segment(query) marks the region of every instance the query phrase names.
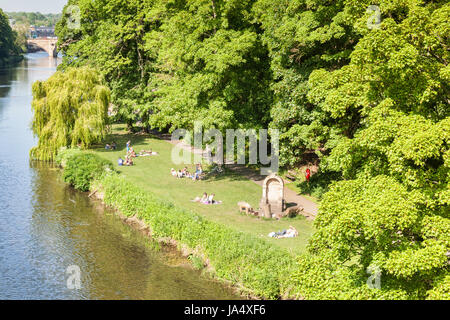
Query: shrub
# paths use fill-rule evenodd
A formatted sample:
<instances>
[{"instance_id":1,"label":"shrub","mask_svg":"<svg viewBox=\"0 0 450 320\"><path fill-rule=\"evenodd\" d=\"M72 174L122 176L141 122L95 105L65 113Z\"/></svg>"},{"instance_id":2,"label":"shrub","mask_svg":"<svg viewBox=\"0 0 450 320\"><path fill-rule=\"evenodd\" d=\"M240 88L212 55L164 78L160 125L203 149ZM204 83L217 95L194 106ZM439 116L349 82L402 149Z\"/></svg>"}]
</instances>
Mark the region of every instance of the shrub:
<instances>
[{"instance_id":1,"label":"shrub","mask_svg":"<svg viewBox=\"0 0 450 320\"><path fill-rule=\"evenodd\" d=\"M73 156L84 153L78 148L71 148L64 147L60 148L56 157L55 158L55 162L59 165L64 168L66 166L67 162L67 160Z\"/></svg>"},{"instance_id":2,"label":"shrub","mask_svg":"<svg viewBox=\"0 0 450 320\"><path fill-rule=\"evenodd\" d=\"M87 191L90 189L91 183L94 179L100 178L105 172L112 171L113 166L111 162L103 159L94 154L73 152L72 154L66 153L64 158L62 155L60 160L65 162L63 177L64 181L81 191Z\"/></svg>"}]
</instances>

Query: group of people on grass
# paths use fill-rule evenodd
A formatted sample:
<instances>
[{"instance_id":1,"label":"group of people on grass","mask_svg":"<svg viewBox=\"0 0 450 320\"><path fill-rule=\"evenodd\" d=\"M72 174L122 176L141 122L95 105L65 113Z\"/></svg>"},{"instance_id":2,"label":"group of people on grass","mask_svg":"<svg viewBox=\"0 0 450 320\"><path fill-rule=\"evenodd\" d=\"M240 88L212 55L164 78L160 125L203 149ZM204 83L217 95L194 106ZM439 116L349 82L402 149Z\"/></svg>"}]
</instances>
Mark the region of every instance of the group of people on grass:
<instances>
[{"instance_id":1,"label":"group of people on grass","mask_svg":"<svg viewBox=\"0 0 450 320\"><path fill-rule=\"evenodd\" d=\"M135 158L137 157L136 153L132 147L131 146L131 141L128 141L126 144L126 148L127 152L125 156L125 160L124 160L121 158L118 159L118 165L121 166L132 166L134 165L133 158Z\"/></svg>"},{"instance_id":2,"label":"group of people on grass","mask_svg":"<svg viewBox=\"0 0 450 320\"><path fill-rule=\"evenodd\" d=\"M200 163L196 165L195 173L191 174L185 166L182 170L178 170L178 171L173 168L171 168L171 174L173 177L182 178L188 178L194 180L194 181L199 180L201 179L201 175L203 171L201 164Z\"/></svg>"},{"instance_id":3,"label":"group of people on grass","mask_svg":"<svg viewBox=\"0 0 450 320\"><path fill-rule=\"evenodd\" d=\"M209 195L205 192L204 192L202 197L197 197L193 200L190 201L201 203L204 204L221 204L222 202L223 201L218 201L214 200L215 194L213 193L208 196Z\"/></svg>"},{"instance_id":4,"label":"group of people on grass","mask_svg":"<svg viewBox=\"0 0 450 320\"><path fill-rule=\"evenodd\" d=\"M121 158L118 159L118 165L121 166L130 166L134 165L133 159L139 157L139 156L143 157L146 156L157 155L157 153L152 151L151 149L149 150L141 150L139 154L137 154L131 145L131 141L126 142L126 150L127 152L125 156L125 160ZM116 149L116 146L114 142L114 149Z\"/></svg>"},{"instance_id":5,"label":"group of people on grass","mask_svg":"<svg viewBox=\"0 0 450 320\"><path fill-rule=\"evenodd\" d=\"M116 142L113 141L111 144L106 144L105 149L108 150L116 150L117 147Z\"/></svg>"}]
</instances>

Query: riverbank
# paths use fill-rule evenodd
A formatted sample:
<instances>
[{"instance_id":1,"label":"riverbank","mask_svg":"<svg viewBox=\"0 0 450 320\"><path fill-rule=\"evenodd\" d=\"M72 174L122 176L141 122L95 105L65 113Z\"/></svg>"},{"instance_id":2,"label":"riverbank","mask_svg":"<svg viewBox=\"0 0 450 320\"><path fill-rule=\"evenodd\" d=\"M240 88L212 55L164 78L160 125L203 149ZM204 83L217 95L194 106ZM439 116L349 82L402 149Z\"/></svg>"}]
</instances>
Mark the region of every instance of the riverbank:
<instances>
[{"instance_id":1,"label":"riverbank","mask_svg":"<svg viewBox=\"0 0 450 320\"><path fill-rule=\"evenodd\" d=\"M125 222L136 226L147 235L158 241L176 245L181 252L188 257L192 264L202 269L212 277L236 288L239 293L249 297L276 299L281 298L296 298L298 293L290 294L291 276L296 266L296 257L303 252L311 231L312 223L303 217L278 221L261 219L246 216L239 213L236 204L239 200L251 198L253 203L259 200L261 189L254 182L234 174L221 176L203 181L194 181L186 179L176 179L170 175L172 144L151 136L120 134L123 128L115 125L113 134L107 139L117 143L119 151L109 151L102 148L82 152L82 154L94 154L101 159L115 161L124 152L123 147L128 139L132 139L135 150L148 149L158 152L158 156L138 157L133 167L113 167L119 173L111 173L95 181L91 187L91 194L102 199L105 204L116 209L120 214ZM216 198L224 201L223 205L209 206L191 202L195 195L201 191L216 192ZM270 231L287 229L289 225L295 225L300 237L288 239L274 239L267 236Z\"/></svg>"},{"instance_id":2,"label":"riverbank","mask_svg":"<svg viewBox=\"0 0 450 320\"><path fill-rule=\"evenodd\" d=\"M249 234L236 231L226 226L208 220L193 212L185 210L170 203L159 200L156 195L144 191L128 182L126 177L113 173L104 176L93 184L96 196L102 199L105 204L118 210L126 222L131 224L138 223L140 229L155 240L176 245L184 254L188 256L194 265L201 263L206 272L216 279L232 285L241 294L251 297L255 297L273 299L289 297L289 278L295 267L295 256L288 252Z\"/></svg>"}]
</instances>

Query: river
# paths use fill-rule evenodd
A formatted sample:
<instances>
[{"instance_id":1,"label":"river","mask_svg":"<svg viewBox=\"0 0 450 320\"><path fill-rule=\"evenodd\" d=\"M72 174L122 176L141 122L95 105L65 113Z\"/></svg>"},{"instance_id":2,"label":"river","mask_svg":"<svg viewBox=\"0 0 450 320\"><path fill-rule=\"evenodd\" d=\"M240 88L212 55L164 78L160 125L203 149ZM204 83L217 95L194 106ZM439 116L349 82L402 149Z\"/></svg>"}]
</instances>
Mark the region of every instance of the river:
<instances>
[{"instance_id":1,"label":"river","mask_svg":"<svg viewBox=\"0 0 450 320\"><path fill-rule=\"evenodd\" d=\"M30 129L31 117L31 86L34 81L46 79L54 73L59 60L51 58L45 53L26 54L26 59L14 67L0 70L0 299L221 299L231 299L236 298L229 288L207 278L189 266L188 262L172 249L161 248L137 231L122 222L113 211L88 198L86 194L74 190L62 182L59 170L43 163L30 163L28 150L37 143Z\"/></svg>"}]
</instances>

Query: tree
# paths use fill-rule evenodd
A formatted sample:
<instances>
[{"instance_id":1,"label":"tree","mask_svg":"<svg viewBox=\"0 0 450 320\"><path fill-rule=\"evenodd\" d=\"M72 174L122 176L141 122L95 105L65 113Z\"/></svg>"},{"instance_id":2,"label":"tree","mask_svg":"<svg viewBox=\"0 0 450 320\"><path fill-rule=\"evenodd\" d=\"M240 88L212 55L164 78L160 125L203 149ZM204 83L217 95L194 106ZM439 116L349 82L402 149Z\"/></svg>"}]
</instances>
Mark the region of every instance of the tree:
<instances>
[{"instance_id":1,"label":"tree","mask_svg":"<svg viewBox=\"0 0 450 320\"><path fill-rule=\"evenodd\" d=\"M71 0L68 5L78 4L81 14L81 30L69 30L65 18L57 25L59 47L63 50L65 58L61 67L91 65L102 71L112 91L112 100L116 107L120 118L131 125L140 119L146 125L162 129L191 128L195 120L202 120L206 128L247 127L259 128L268 122L271 97L269 86L270 75L267 54L258 37L258 28L252 23L251 8L254 1L197 0L193 1L132 1L106 0L101 1Z\"/></svg>"},{"instance_id":2,"label":"tree","mask_svg":"<svg viewBox=\"0 0 450 320\"><path fill-rule=\"evenodd\" d=\"M44 160L53 160L61 147L76 147L87 148L94 143L101 141L106 134L107 112L110 99L110 90L103 85L97 71L87 67L82 68L69 68L64 71L58 71L45 82L38 81L33 84L33 96L32 109L34 113L32 125L33 132L39 139L37 147L31 149L30 154L33 159Z\"/></svg>"},{"instance_id":3,"label":"tree","mask_svg":"<svg viewBox=\"0 0 450 320\"><path fill-rule=\"evenodd\" d=\"M0 66L8 63L12 61L12 59L16 58L20 56L20 48L16 44L16 34L10 27L8 18L0 8Z\"/></svg>"},{"instance_id":4,"label":"tree","mask_svg":"<svg viewBox=\"0 0 450 320\"><path fill-rule=\"evenodd\" d=\"M378 267L386 284L384 292L402 292L405 298L444 298L449 296L450 214L448 207L450 200L449 182L450 178L449 157L450 121L448 105L450 100L447 73L449 56L448 49L448 19L450 7L448 3L442 2L424 4L418 1L398 2L387 2L381 8L384 18L378 30L367 30L364 15L354 24L362 36L350 56L349 64L337 70L316 70L309 76L307 100L317 106L338 123L348 123L333 142L330 155L325 157L321 165L323 170L341 172L345 180L333 184L330 191L324 196L316 222L317 231L309 244L311 253L317 257L332 256L336 263L330 268L330 274L346 268L352 269L359 280L352 284L353 289L364 285L364 271L368 268Z\"/></svg>"},{"instance_id":5,"label":"tree","mask_svg":"<svg viewBox=\"0 0 450 320\"><path fill-rule=\"evenodd\" d=\"M258 36L259 30L252 20L251 8L255 1L194 0L163 4L161 11L166 13L166 17L158 31L150 33L147 38L147 46L157 51L157 67L150 86L155 92L152 104L154 111L150 121L152 125L163 129L192 128L194 121L201 120L205 128L260 128L267 124L269 117L269 107L271 100L269 62L266 51Z\"/></svg>"},{"instance_id":6,"label":"tree","mask_svg":"<svg viewBox=\"0 0 450 320\"><path fill-rule=\"evenodd\" d=\"M271 110L271 127L281 130L280 143L280 164L284 166L293 166L300 162L305 151L311 150L321 156L326 142L337 135L342 127L349 127L344 123L338 124L316 104L311 103L307 96L309 91L308 80L311 73L315 70L322 68L329 70L337 69L349 63L349 55L360 36L355 31L353 25L355 15L346 1L314 1L304 0L282 1L258 0L254 8L254 13L263 30L262 39L264 44L268 47L273 77L271 84L274 94L274 99Z\"/></svg>"},{"instance_id":7,"label":"tree","mask_svg":"<svg viewBox=\"0 0 450 320\"><path fill-rule=\"evenodd\" d=\"M130 127L142 118L147 126L150 110L149 104L151 100L147 87L154 60L154 52L149 52L145 46L145 35L158 26L159 20L152 12L153 1L139 1L103 0L94 2L89 0L70 0L64 9L63 17L56 26L56 33L58 37L58 46L63 53L63 63L58 67L61 69L87 65L98 69L102 74L111 91L111 98L118 115L118 119L125 121ZM68 7L76 5L80 8L80 29L71 28L67 23L71 13Z\"/></svg>"}]
</instances>

